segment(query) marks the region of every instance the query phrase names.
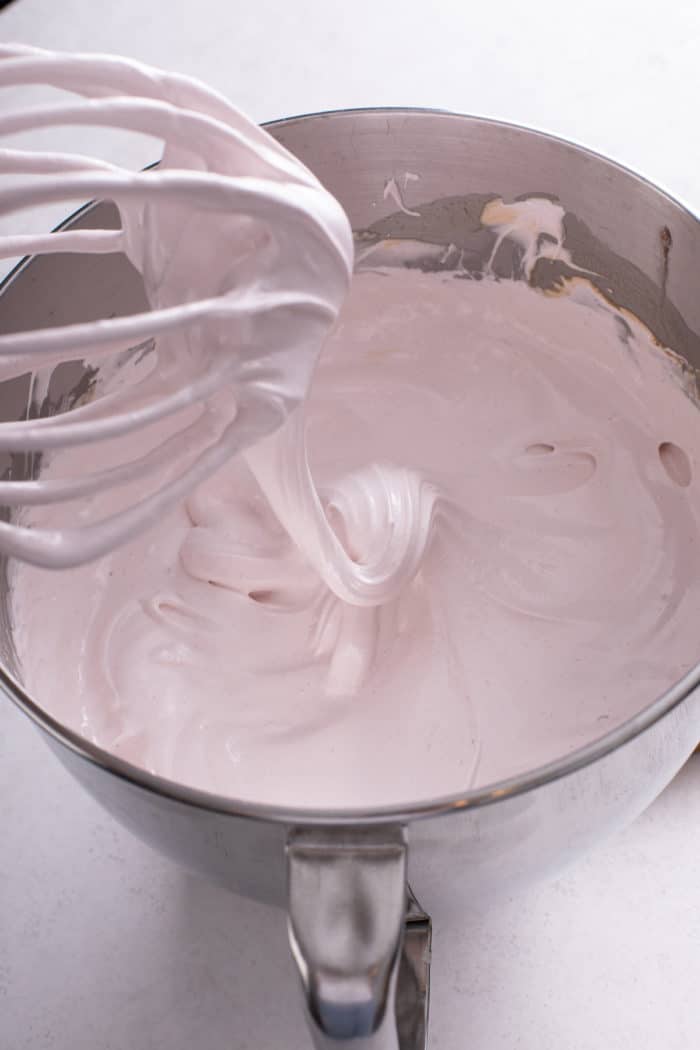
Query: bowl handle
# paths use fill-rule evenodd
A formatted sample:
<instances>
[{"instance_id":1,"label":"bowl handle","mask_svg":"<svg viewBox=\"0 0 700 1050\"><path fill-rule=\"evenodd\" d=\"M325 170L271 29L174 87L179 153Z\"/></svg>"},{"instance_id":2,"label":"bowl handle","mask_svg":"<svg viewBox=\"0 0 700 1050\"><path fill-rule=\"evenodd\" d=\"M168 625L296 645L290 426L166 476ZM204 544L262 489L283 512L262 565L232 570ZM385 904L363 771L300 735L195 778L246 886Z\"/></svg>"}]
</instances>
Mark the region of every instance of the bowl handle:
<instances>
[{"instance_id":1,"label":"bowl handle","mask_svg":"<svg viewBox=\"0 0 700 1050\"><path fill-rule=\"evenodd\" d=\"M420 908L406 884L406 844L402 829L381 827L368 829L299 829L292 832L287 845L289 926L290 945L302 982L308 1022L316 1050L339 1050L348 1039L353 1050L426 1050L431 928L429 918Z\"/></svg>"}]
</instances>

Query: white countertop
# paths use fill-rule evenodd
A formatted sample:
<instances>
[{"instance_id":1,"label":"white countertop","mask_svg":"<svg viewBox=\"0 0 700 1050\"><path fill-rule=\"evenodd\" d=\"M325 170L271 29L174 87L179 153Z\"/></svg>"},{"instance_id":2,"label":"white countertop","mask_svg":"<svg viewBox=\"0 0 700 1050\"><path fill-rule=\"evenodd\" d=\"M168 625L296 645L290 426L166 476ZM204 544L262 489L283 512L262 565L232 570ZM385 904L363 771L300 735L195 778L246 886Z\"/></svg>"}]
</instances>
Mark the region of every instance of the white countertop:
<instances>
[{"instance_id":1,"label":"white countertop","mask_svg":"<svg viewBox=\"0 0 700 1050\"><path fill-rule=\"evenodd\" d=\"M584 5L468 4L463 0L444 0L433 6L364 0L342 5L336 0L256 0L249 8L224 0L127 0L103 5L85 0L17 0L0 14L0 37L49 47L115 51L205 77L259 120L319 109L369 105L434 106L514 120L576 139L640 170L700 210L700 137L697 133L700 9L694 0L658 5L590 0ZM27 720L0 697L0 1049L14 1050L309 1050L286 946L283 913L241 900L187 875L121 830L62 770ZM472 924L458 949L456 931L441 931L434 944L434 987L430 1050L692 1050L700 1044L700 758L695 758L646 815L554 882L522 895ZM150 143L127 147L134 165L153 159Z\"/></svg>"}]
</instances>

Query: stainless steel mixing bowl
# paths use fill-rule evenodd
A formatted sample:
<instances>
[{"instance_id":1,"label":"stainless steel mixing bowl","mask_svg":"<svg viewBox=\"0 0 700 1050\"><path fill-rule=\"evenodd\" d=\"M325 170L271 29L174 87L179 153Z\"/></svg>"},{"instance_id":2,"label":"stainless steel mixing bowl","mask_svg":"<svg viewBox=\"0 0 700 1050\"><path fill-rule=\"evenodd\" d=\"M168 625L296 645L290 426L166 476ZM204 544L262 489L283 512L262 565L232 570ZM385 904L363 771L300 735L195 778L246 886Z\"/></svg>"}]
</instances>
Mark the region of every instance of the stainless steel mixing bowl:
<instances>
[{"instance_id":1,"label":"stainless steel mixing bowl","mask_svg":"<svg viewBox=\"0 0 700 1050\"><path fill-rule=\"evenodd\" d=\"M700 665L632 719L589 746L511 780L411 806L346 812L275 809L211 795L153 776L97 748L52 718L25 690L14 647L4 568L0 600L0 650L3 691L32 719L59 760L115 818L162 852L239 893L288 907L290 940L301 978L312 1037L317 1047L328 1048L343 1040L363 1050L421 1050L426 1044L430 917L459 926L470 911L563 864L640 813L675 774L700 738ZM695 284L700 261L700 224L686 209L638 176L577 146L522 128L444 113L407 110L375 110L318 114L275 123L268 129L306 162L341 201L364 242L389 236L457 247L467 268L477 273L494 244L494 233L479 225L482 204L490 197L548 196L565 207L566 246L577 264L599 275L596 281L606 295L641 318L661 341L700 366L700 301ZM101 257L51 256L26 262L5 282L0 299L1 332L133 312L146 305L139 277L121 255ZM19 418L26 409L27 384L20 381L0 389L0 406L6 418ZM68 222L84 227L117 224L114 206L104 203L87 208ZM518 271L518 248L507 242L497 253L495 268L504 275ZM532 277L544 285L561 273L562 263L541 260ZM409 215L385 190L410 184ZM69 369L62 382L76 383L81 371Z\"/></svg>"}]
</instances>

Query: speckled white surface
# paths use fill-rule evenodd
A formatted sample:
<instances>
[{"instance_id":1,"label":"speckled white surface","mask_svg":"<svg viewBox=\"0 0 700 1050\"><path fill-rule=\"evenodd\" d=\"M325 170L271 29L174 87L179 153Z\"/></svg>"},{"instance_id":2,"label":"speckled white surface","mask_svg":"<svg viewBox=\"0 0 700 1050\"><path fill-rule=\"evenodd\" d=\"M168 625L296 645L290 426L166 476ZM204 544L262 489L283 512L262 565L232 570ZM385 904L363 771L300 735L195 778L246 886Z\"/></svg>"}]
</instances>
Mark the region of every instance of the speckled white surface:
<instances>
[{"instance_id":1,"label":"speckled white surface","mask_svg":"<svg viewBox=\"0 0 700 1050\"><path fill-rule=\"evenodd\" d=\"M700 137L696 135L700 9L694 0L677 0L665 6L591 0L584 5L469 5L459 0L428 6L361 0L343 6L336 0L256 0L249 10L225 0L129 0L99 5L89 0L17 0L0 14L0 37L48 46L118 51L205 77L260 120L311 110L358 105L432 105L519 121L577 139L640 170L700 208ZM286 944L283 914L237 899L182 872L125 833L67 777L26 719L0 697L0 1050L308 1050ZM555 882L538 888L457 930L436 930L431 1050L694 1050L700 1043L700 759L695 758L646 815ZM152 147L142 141L127 148L133 164L152 160ZM124 141L104 143L126 159ZM51 219L23 217L23 230ZM86 151L97 141L82 133Z\"/></svg>"}]
</instances>

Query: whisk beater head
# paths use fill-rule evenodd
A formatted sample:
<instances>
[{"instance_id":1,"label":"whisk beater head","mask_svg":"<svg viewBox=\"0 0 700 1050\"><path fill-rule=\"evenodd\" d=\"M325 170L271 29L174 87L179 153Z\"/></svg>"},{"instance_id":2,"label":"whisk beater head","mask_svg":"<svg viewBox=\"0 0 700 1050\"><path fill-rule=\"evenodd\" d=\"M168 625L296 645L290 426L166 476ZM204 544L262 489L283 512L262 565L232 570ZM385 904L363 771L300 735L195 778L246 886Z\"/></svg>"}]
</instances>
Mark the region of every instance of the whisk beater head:
<instances>
[{"instance_id":1,"label":"whisk beater head","mask_svg":"<svg viewBox=\"0 0 700 1050\"><path fill-rule=\"evenodd\" d=\"M0 551L52 569L80 564L99 557L147 526L231 457L277 429L304 397L323 341L339 310L350 279L353 255L351 229L341 207L304 165L221 96L197 81L113 56L63 54L6 44L0 47L0 87L42 84L69 91L78 98L0 115L0 136L59 126L108 127L159 137L165 145L158 168L139 173L81 154L8 148L0 151L0 171L12 184L0 188L0 215L74 199L112 200L121 216L119 229L67 229L44 235L6 235L0 239L0 257L61 252L96 254L123 252L142 275L150 309L139 314L0 336L0 380L50 370L64 361L82 361L99 370L124 359L129 348L147 346L152 350L129 382L114 386L94 383L90 397L52 416L0 423L0 452L47 453L76 446L89 445L95 468L76 477L0 481L0 504L11 508L98 498L105 489L149 478L153 488L108 517L56 529L30 528L15 520L0 523ZM145 450L135 456L125 448L141 432ZM153 441L154 425L167 420L166 435ZM124 442L124 460L114 459L120 442ZM108 447L111 455L102 464L100 450Z\"/></svg>"}]
</instances>

